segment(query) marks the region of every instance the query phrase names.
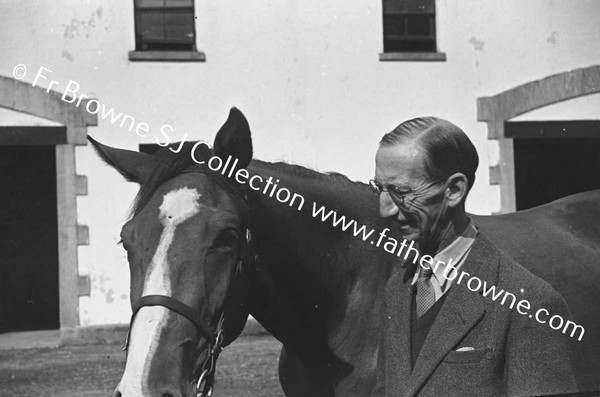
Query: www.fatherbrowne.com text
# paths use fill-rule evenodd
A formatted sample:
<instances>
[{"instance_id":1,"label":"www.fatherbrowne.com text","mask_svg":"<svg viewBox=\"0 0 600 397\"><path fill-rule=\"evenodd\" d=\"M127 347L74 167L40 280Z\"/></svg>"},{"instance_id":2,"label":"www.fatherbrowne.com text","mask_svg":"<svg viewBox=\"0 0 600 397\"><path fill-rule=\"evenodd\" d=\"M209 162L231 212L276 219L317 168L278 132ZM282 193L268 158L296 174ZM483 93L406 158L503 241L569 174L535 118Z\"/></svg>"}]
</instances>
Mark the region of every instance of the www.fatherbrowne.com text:
<instances>
[{"instance_id":1,"label":"www.fatherbrowne.com text","mask_svg":"<svg viewBox=\"0 0 600 397\"><path fill-rule=\"evenodd\" d=\"M442 264L446 265L443 274L446 279L451 281L457 279L456 284L460 285L463 280L468 289L503 305L510 300L510 309L516 308L518 313L533 318L540 324L547 324L554 330L561 330L564 335L571 329L570 336L574 338L578 331L578 341L582 340L585 331L583 327L569 320L565 321L559 314L551 316L548 310L539 307L533 315L530 301L523 299L517 301L516 296L512 293L488 284L479 278L464 271L459 274L451 259L446 263L439 260L434 264L434 258L429 255L421 255L414 246L415 242L404 239L400 242L386 234L391 230L387 227L378 233L335 211L313 201L311 216L325 223L331 222L332 227L339 228L344 232L350 232L354 236L376 247L382 247L388 253L400 258L404 252L403 260L407 261L411 255L413 264L418 260L421 267L426 268L433 266L434 271ZM198 141L192 149L191 156L194 162L207 165L211 170L234 179L241 184L248 184L250 188L300 211L304 208L306 200L303 196L279 185L279 179L267 178L257 174L252 175L245 169L236 167L239 161L229 156L226 161L214 155L206 162L195 157L196 149L201 145L205 145L205 141ZM80 93L80 84L70 79L60 99L79 108L85 102L85 109L92 114L99 114L101 118L134 132L140 137L145 138L150 131L149 125L144 122L136 122L135 118L109 107L95 99ZM55 87L61 86L59 82L48 77L53 71L44 67L40 67L31 86L35 86L44 81L48 83L46 90L47 94ZM169 146L171 142L168 134L174 131L172 126L165 124L159 128L166 142L156 139L156 143L163 147ZM13 69L13 76L20 81L28 74L25 64L18 64ZM187 137L185 133L177 150L169 147L172 152L179 153ZM376 240L370 237L377 236Z\"/></svg>"}]
</instances>

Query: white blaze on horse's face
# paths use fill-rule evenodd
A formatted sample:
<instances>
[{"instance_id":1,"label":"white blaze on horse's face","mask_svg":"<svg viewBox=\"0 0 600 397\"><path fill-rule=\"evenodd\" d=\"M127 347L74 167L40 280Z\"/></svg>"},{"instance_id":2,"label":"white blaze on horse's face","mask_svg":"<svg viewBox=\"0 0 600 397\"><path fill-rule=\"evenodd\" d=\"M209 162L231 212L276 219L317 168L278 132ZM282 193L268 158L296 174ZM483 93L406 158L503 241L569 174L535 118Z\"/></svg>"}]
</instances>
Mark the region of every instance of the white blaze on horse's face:
<instances>
[{"instance_id":1,"label":"white blaze on horse's face","mask_svg":"<svg viewBox=\"0 0 600 397\"><path fill-rule=\"evenodd\" d=\"M168 252L173 240L177 226L189 219L198 213L200 209L199 196L198 190L185 187L168 192L164 195L159 214L160 220L163 228L159 243L151 262L147 270L143 288L142 296L155 294L171 296L171 286L169 274ZM146 364L150 362L149 358L153 356L159 341L161 334L165 327L169 309L159 306L141 307L134 320L130 334L127 363L122 379L118 388L124 397L144 395L144 386L147 376L145 372Z\"/></svg>"}]
</instances>

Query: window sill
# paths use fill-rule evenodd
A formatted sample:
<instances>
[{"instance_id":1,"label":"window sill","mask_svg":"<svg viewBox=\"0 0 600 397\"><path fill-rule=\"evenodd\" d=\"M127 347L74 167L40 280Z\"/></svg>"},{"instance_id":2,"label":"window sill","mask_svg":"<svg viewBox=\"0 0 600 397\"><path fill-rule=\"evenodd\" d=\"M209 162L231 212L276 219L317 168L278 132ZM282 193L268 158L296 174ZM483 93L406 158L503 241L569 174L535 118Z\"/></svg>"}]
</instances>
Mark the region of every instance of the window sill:
<instances>
[{"instance_id":1,"label":"window sill","mask_svg":"<svg viewBox=\"0 0 600 397\"><path fill-rule=\"evenodd\" d=\"M437 61L446 62L446 54L442 52L434 52L430 53L420 52L396 52L394 53L379 53L379 61L397 61L401 62L418 61L430 62Z\"/></svg>"},{"instance_id":2,"label":"window sill","mask_svg":"<svg viewBox=\"0 0 600 397\"><path fill-rule=\"evenodd\" d=\"M206 57L204 52L192 51L129 51L128 56L129 60L133 62L141 61L168 62L206 62Z\"/></svg>"}]
</instances>

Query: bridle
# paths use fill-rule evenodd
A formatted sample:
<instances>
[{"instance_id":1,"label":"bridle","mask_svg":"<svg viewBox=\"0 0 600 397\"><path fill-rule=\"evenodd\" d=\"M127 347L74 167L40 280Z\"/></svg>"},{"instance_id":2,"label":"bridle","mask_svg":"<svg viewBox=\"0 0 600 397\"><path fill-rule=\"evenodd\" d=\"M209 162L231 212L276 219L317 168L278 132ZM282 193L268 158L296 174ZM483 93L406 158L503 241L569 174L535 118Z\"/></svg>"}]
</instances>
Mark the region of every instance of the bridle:
<instances>
[{"instance_id":1,"label":"bridle","mask_svg":"<svg viewBox=\"0 0 600 397\"><path fill-rule=\"evenodd\" d=\"M174 298L164 295L148 295L140 297L133 306L129 330L123 350L128 351L129 339L133 321L137 313L142 307L153 306L162 306L185 317L193 323L199 332L208 342L207 355L203 363L200 367L199 374L196 382L197 397L210 397L213 390L217 359L224 348L222 345L224 340L223 330L223 324L225 320L225 309L221 313L215 330L207 323L197 311L186 304ZM185 169L180 173L199 173L207 175L222 188L243 207L243 230L245 230L245 238L243 244L238 253L238 262L234 273L230 281L230 287L226 293L225 298L226 304L231 287L242 272L244 266L254 269L258 269L258 259L254 251L248 219L249 207L247 195L240 186L236 185L228 178L210 169L204 165L198 164ZM197 364L194 370L196 372Z\"/></svg>"}]
</instances>

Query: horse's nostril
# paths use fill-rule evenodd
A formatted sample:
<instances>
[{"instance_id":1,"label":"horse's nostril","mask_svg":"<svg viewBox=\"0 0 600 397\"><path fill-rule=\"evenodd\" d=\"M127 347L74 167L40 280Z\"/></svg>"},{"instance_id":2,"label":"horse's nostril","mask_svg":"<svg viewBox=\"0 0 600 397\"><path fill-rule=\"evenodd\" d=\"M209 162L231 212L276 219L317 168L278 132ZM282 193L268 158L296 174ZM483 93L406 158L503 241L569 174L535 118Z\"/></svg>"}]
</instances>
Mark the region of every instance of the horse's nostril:
<instances>
[{"instance_id":1,"label":"horse's nostril","mask_svg":"<svg viewBox=\"0 0 600 397\"><path fill-rule=\"evenodd\" d=\"M116 390L114 394L114 397L122 397L122 393L120 391Z\"/></svg>"}]
</instances>

